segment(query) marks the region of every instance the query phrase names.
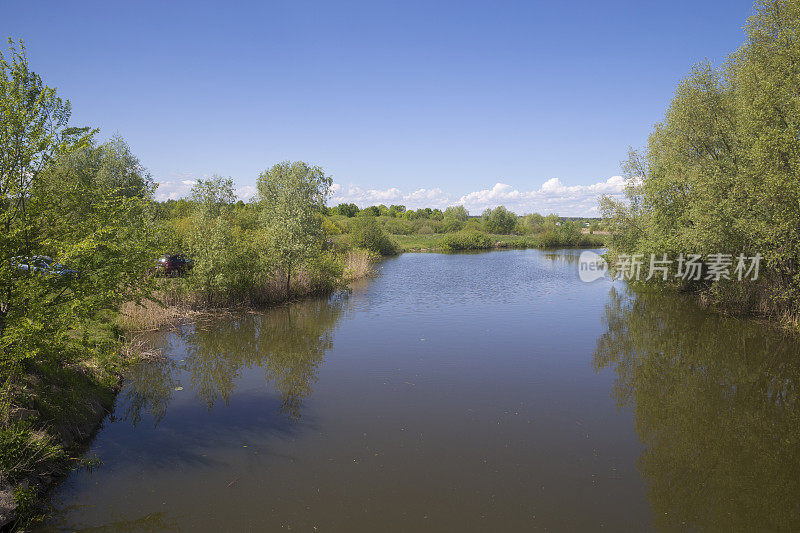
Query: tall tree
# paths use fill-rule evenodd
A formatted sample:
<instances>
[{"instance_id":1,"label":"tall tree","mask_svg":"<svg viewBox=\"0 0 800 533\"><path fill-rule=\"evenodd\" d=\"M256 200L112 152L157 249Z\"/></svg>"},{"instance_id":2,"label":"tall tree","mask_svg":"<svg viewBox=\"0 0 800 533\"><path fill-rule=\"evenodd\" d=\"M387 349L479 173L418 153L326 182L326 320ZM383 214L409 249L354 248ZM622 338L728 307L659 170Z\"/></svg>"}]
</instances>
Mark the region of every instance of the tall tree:
<instances>
[{"instance_id":1,"label":"tall tree","mask_svg":"<svg viewBox=\"0 0 800 533\"><path fill-rule=\"evenodd\" d=\"M320 213L324 207L332 182L331 176L326 176L322 168L302 162L285 161L277 164L260 174L257 182L258 198L263 210L266 249L275 260L279 269L286 277L286 293L290 294L292 274L309 260L318 254L325 235L322 229Z\"/></svg>"},{"instance_id":2,"label":"tall tree","mask_svg":"<svg viewBox=\"0 0 800 533\"><path fill-rule=\"evenodd\" d=\"M32 212L32 194L44 175L52 166L55 158L86 144L94 132L86 128L68 128L71 111L70 103L56 96L56 90L45 85L40 76L30 69L23 41L16 44L9 38L8 58L0 51L0 155L0 352L0 366L14 365L15 359L10 352L22 356L25 324L30 324L30 299L24 295L28 281L20 277L14 258L22 256L29 257L39 250L41 243L36 231L35 216Z\"/></svg>"}]
</instances>

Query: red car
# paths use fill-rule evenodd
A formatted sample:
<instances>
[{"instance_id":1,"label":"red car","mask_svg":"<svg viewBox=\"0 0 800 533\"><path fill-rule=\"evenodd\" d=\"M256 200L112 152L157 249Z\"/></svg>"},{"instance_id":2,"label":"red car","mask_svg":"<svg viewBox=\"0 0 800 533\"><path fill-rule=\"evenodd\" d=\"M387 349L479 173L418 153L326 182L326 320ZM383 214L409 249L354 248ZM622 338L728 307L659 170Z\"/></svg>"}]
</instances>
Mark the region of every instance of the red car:
<instances>
[{"instance_id":1,"label":"red car","mask_svg":"<svg viewBox=\"0 0 800 533\"><path fill-rule=\"evenodd\" d=\"M183 275L193 268L193 262L191 258L181 254L169 254L159 258L156 264L155 269L156 274L172 277Z\"/></svg>"}]
</instances>

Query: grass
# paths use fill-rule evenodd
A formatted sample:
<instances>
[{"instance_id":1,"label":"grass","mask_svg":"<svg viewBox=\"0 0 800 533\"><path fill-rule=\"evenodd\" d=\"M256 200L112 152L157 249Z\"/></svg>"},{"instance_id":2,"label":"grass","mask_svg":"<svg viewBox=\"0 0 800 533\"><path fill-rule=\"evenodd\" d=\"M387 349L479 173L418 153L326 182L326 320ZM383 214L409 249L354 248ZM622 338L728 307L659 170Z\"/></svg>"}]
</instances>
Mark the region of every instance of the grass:
<instances>
[{"instance_id":1,"label":"grass","mask_svg":"<svg viewBox=\"0 0 800 533\"><path fill-rule=\"evenodd\" d=\"M63 459L65 455L63 448L49 435L42 431L34 431L29 422L17 422L0 431L0 468L8 480L14 482L32 474L38 470L43 464L57 461Z\"/></svg>"},{"instance_id":2,"label":"grass","mask_svg":"<svg viewBox=\"0 0 800 533\"><path fill-rule=\"evenodd\" d=\"M410 235L393 235L392 237L398 244L401 252L419 252L440 250L440 243L446 234L412 234Z\"/></svg>"},{"instance_id":3,"label":"grass","mask_svg":"<svg viewBox=\"0 0 800 533\"><path fill-rule=\"evenodd\" d=\"M375 272L374 265L380 257L378 254L362 249L352 249L347 252L344 259L345 269L345 280L349 282L373 276Z\"/></svg>"},{"instance_id":4,"label":"grass","mask_svg":"<svg viewBox=\"0 0 800 533\"><path fill-rule=\"evenodd\" d=\"M3 386L0 422L0 484L0 491L12 491L17 505L17 522L11 527L22 528L32 519L38 497L52 480L65 473L75 464L75 455L79 455L82 447L111 408L119 382L120 371L127 357L120 349L117 329L105 323L88 321L69 333L69 339L57 357L44 357L29 362Z\"/></svg>"},{"instance_id":5,"label":"grass","mask_svg":"<svg viewBox=\"0 0 800 533\"><path fill-rule=\"evenodd\" d=\"M168 325L193 317L198 312L178 304L172 305L167 305L151 300L146 300L141 303L129 302L123 304L116 322L124 331L153 331L161 329Z\"/></svg>"}]
</instances>

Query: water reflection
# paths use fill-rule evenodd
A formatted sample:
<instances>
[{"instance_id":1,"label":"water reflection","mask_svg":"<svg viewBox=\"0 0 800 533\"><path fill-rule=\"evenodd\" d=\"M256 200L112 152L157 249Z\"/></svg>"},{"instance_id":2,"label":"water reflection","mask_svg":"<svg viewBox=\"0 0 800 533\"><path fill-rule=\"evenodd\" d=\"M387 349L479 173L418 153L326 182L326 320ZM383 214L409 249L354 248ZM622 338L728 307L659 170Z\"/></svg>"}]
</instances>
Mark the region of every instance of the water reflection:
<instances>
[{"instance_id":1,"label":"water reflection","mask_svg":"<svg viewBox=\"0 0 800 533\"><path fill-rule=\"evenodd\" d=\"M186 387L210 410L221 401L227 405L234 392L241 372L258 368L264 371L265 385L271 385L280 395L280 411L292 421L300 420L303 401L311 395L318 369L333 341L334 328L343 314L347 300L346 294L326 300L308 300L272 310L263 314L254 314L197 324L172 334L158 336L160 350L176 356L136 366L129 374L119 411L124 419L137 426L146 415L157 425L164 417L175 393Z\"/></svg>"},{"instance_id":2,"label":"water reflection","mask_svg":"<svg viewBox=\"0 0 800 533\"><path fill-rule=\"evenodd\" d=\"M617 375L613 393L620 406L634 408L638 434L646 448L639 459L639 469L649 482L648 495L657 528L663 529L697 528L707 530L800 530L800 409L797 392L800 381L800 346L796 340L760 326L711 315L687 303L684 298L655 294L622 292L612 289L605 317L607 332L600 337L592 362L595 369L612 368Z\"/></svg>"}]
</instances>

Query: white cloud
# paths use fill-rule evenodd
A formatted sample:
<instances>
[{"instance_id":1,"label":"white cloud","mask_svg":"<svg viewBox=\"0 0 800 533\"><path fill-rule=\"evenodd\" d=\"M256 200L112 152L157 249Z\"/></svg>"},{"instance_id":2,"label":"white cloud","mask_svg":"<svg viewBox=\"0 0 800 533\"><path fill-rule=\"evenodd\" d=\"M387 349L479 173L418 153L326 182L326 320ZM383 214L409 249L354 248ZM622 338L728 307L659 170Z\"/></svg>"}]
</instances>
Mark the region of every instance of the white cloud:
<instances>
[{"instance_id":1,"label":"white cloud","mask_svg":"<svg viewBox=\"0 0 800 533\"><path fill-rule=\"evenodd\" d=\"M446 193L440 188L422 188L406 193L395 187L384 189L371 189L352 184L345 187L340 184L334 184L329 205L336 205L340 203L354 203L360 207L379 204L402 204L414 210L421 207L444 208L451 205L463 205L473 214L478 214L487 208L502 205L518 213L538 212L543 214L557 213L563 216L588 216L597 214L597 199L602 193L617 197L622 197L626 180L620 176L614 176L604 181L588 185L566 186L557 178L548 179L537 189L524 192L508 184L498 182L493 187L467 193L457 198Z\"/></svg>"},{"instance_id":2,"label":"white cloud","mask_svg":"<svg viewBox=\"0 0 800 533\"><path fill-rule=\"evenodd\" d=\"M194 182L186 183L190 180L161 180L158 184L155 194L155 199L159 201L165 201L170 199L175 200L187 196Z\"/></svg>"},{"instance_id":3,"label":"white cloud","mask_svg":"<svg viewBox=\"0 0 800 533\"><path fill-rule=\"evenodd\" d=\"M257 194L257 188L253 186L246 185L239 188L235 189L235 193L238 198L246 201L250 199Z\"/></svg>"},{"instance_id":4,"label":"white cloud","mask_svg":"<svg viewBox=\"0 0 800 533\"><path fill-rule=\"evenodd\" d=\"M469 192L461 196L452 195L437 187L404 191L397 187L382 189L364 187L351 183L346 186L335 182L331 188L331 197L327 203L332 206L341 203L354 203L360 207L382 204L400 204L412 209L427 207L443 209L452 205L463 205L473 214L479 214L487 208L502 205L520 214L538 212L542 214L557 213L563 216L583 216L598 215L597 199L602 193L619 198L623 197L626 180L620 176L612 176L606 180L587 185L566 185L557 178L548 179L537 189L526 191L501 182L489 188ZM197 178L188 174L175 174L168 180L161 181L155 197L159 200L174 199L187 196ZM236 189L237 196L245 201L251 198L257 193L255 186L243 185ZM203 175L198 177L207 178L211 175Z\"/></svg>"},{"instance_id":5,"label":"white cloud","mask_svg":"<svg viewBox=\"0 0 800 533\"><path fill-rule=\"evenodd\" d=\"M191 188L196 184L198 179L208 179L212 177L212 174L204 174L197 176L190 173L178 173L172 172L169 179L159 180L155 195L155 199L159 201L165 201L170 199L175 200L189 196ZM234 191L238 198L246 201L255 196L257 189L253 186L245 185L238 188Z\"/></svg>"},{"instance_id":6,"label":"white cloud","mask_svg":"<svg viewBox=\"0 0 800 533\"><path fill-rule=\"evenodd\" d=\"M415 209L421 207L443 208L452 205L452 198L439 188L426 189L421 188L409 193L404 193L397 187L382 189L363 188L354 184L349 184L346 189L340 184L334 183L331 189L332 195L328 202L329 205L337 205L341 203L354 203L360 207L365 207L378 204L390 205L395 204L405 205Z\"/></svg>"},{"instance_id":7,"label":"white cloud","mask_svg":"<svg viewBox=\"0 0 800 533\"><path fill-rule=\"evenodd\" d=\"M557 178L552 178L543 183L539 189L528 191L521 191L503 183L496 183L492 188L471 192L461 197L456 203L463 205L474 215L487 208L502 205L519 213L538 212L543 214L557 213L563 216L577 216L597 214L597 200L600 195L605 194L615 197L623 197L626 180L621 176L613 176L605 181L587 185L566 186Z\"/></svg>"}]
</instances>

